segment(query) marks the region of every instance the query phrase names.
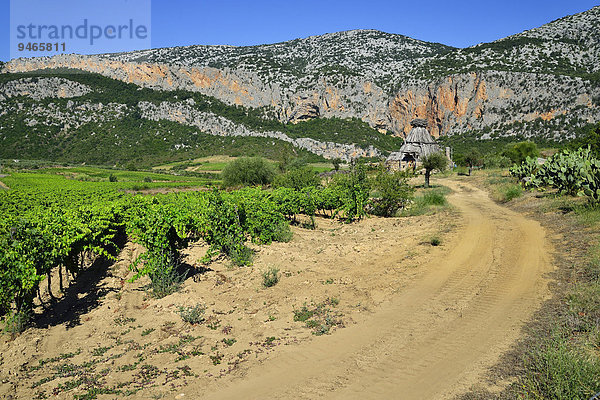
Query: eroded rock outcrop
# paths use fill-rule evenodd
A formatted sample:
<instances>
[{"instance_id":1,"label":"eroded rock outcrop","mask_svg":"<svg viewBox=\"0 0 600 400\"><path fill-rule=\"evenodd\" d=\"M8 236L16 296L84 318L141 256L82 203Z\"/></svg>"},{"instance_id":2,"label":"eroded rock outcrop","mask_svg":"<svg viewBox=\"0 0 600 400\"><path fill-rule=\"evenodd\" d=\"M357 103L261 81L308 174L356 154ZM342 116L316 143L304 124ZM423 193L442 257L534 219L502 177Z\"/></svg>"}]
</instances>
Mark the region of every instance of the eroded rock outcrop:
<instances>
[{"instance_id":1,"label":"eroded rock outcrop","mask_svg":"<svg viewBox=\"0 0 600 400\"><path fill-rule=\"evenodd\" d=\"M7 82L0 86L0 101L13 97L24 96L38 100L46 98L69 98L82 96L92 91L88 86L67 79L54 77L42 78L24 78Z\"/></svg>"},{"instance_id":2,"label":"eroded rock outcrop","mask_svg":"<svg viewBox=\"0 0 600 400\"><path fill-rule=\"evenodd\" d=\"M401 88L397 95L390 101L389 110L394 131L405 134L410 131L410 123L415 117L427 120L432 135L436 137L446 134L457 134L501 125L508 126L530 122L539 118L545 121L549 121L558 116L567 116L584 121L592 121L600 119L600 108L592 103L591 99L600 95L600 89L589 86L587 82L580 78L536 74L508 72L484 72L450 76L433 82ZM557 128L556 134L564 137L569 135L564 126Z\"/></svg>"},{"instance_id":3,"label":"eroded rock outcrop","mask_svg":"<svg viewBox=\"0 0 600 400\"><path fill-rule=\"evenodd\" d=\"M296 123L301 121L319 118L320 114L320 110L319 106L309 99L302 99L299 103L294 109L291 114L289 118L289 122Z\"/></svg>"},{"instance_id":4,"label":"eroded rock outcrop","mask_svg":"<svg viewBox=\"0 0 600 400\"><path fill-rule=\"evenodd\" d=\"M347 162L358 157L375 157L381 155L379 151L371 146L365 149L349 144L342 144L331 142L323 142L308 138L292 138L281 132L273 131L255 131L213 113L196 110L192 101L176 103L170 102L162 102L158 105L148 102L140 102L138 105L142 113L142 117L155 121L166 120L180 123L185 125L197 127L202 133L221 136L248 136L272 138L290 143L296 147L304 149L329 159L339 158Z\"/></svg>"}]
</instances>

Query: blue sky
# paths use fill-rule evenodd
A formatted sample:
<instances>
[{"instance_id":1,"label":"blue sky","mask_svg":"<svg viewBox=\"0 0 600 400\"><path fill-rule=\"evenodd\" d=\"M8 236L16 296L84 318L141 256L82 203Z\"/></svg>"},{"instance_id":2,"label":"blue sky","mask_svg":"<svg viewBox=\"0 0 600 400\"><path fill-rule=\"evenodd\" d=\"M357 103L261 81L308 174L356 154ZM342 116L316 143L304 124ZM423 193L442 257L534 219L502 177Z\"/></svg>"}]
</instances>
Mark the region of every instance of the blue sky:
<instances>
[{"instance_id":1,"label":"blue sky","mask_svg":"<svg viewBox=\"0 0 600 400\"><path fill-rule=\"evenodd\" d=\"M463 47L494 40L538 26L566 15L581 12L600 4L598 0L545 1L509 0L489 2L484 0L474 1L441 1L431 0L427 2L379 0L363 1L350 0L340 1L315 0L289 1L258 0L236 1L231 0L211 1L198 0L194 1L152 0L151 44L153 48L195 44L215 44L248 45L277 42L342 30L357 29L373 29L402 34L426 41L438 42L458 47ZM9 16L10 0L0 0L0 60L9 60ZM64 2L60 0L47 0L59 9ZM106 10L115 13L119 10Z\"/></svg>"}]
</instances>

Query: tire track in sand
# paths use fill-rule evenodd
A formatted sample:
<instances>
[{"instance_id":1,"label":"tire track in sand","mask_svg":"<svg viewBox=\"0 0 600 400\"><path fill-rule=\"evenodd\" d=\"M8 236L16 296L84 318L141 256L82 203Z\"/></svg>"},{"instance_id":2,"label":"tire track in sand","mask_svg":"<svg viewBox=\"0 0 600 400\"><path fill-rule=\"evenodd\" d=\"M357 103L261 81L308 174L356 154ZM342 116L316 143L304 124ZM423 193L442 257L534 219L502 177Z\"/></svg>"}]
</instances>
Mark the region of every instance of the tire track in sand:
<instances>
[{"instance_id":1,"label":"tire track in sand","mask_svg":"<svg viewBox=\"0 0 600 400\"><path fill-rule=\"evenodd\" d=\"M519 336L521 327L531 316L547 295L547 281L543 274L551 271L550 248L543 229L539 224L495 203L482 191L464 183L445 181L456 192L448 198L462 215L464 222L442 249L437 250L425 273L379 309L364 322L302 345L284 348L271 359L251 369L245 377L215 385L205 398L212 399L264 399L437 399L450 398L482 380L486 372ZM202 393L208 388L197 388L197 393Z\"/></svg>"}]
</instances>

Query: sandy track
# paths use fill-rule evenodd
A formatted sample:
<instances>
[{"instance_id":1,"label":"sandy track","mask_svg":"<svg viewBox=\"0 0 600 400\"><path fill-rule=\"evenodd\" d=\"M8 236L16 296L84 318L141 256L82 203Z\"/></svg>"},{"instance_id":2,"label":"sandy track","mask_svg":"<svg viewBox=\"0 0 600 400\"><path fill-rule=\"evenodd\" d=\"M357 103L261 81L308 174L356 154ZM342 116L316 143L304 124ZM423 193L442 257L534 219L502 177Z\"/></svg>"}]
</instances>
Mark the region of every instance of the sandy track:
<instances>
[{"instance_id":1,"label":"sandy track","mask_svg":"<svg viewBox=\"0 0 600 400\"><path fill-rule=\"evenodd\" d=\"M196 393L205 393L208 399L257 399L261 398L300 399L431 399L449 398L482 380L486 371L519 336L521 327L547 295L547 282L543 274L552 270L549 254L550 250L543 228L537 223L496 204L482 191L464 183L446 182L456 191L449 200L461 213L464 220L454 237L448 240L443 249L437 249L425 274L383 305L365 321L329 336L319 337L310 343L285 348L271 359L251 369L245 377L223 382L209 388L198 387Z\"/></svg>"}]
</instances>

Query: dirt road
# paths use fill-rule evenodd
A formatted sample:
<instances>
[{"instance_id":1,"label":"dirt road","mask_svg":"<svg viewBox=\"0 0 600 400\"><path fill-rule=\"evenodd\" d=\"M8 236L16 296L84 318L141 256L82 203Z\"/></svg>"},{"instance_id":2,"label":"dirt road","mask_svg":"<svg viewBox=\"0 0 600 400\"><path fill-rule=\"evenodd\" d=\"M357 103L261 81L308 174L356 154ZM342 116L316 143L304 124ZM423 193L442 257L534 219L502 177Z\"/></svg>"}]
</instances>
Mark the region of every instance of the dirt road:
<instances>
[{"instance_id":1,"label":"dirt road","mask_svg":"<svg viewBox=\"0 0 600 400\"><path fill-rule=\"evenodd\" d=\"M456 190L449 200L461 213L464 220L454 236L432 254L432 260L425 273L362 322L329 336L319 337L309 343L284 348L274 357L251 369L246 376L223 382L208 388L186 389L187 393L205 393L207 399L316 399L437 399L450 398L482 380L486 371L519 336L521 328L547 295L547 282L543 275L552 270L549 245L543 229L539 224L493 202L483 191L460 182L443 182Z\"/></svg>"}]
</instances>

